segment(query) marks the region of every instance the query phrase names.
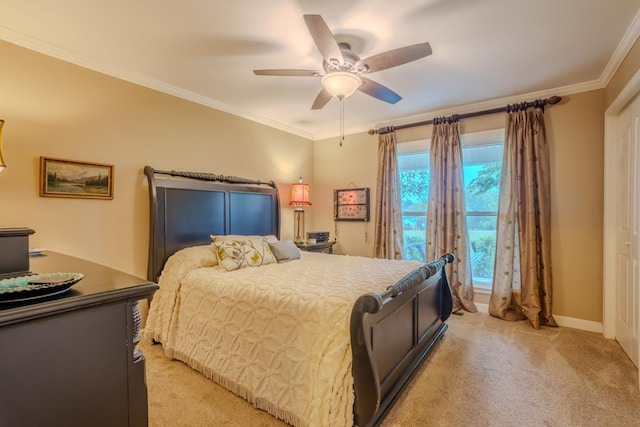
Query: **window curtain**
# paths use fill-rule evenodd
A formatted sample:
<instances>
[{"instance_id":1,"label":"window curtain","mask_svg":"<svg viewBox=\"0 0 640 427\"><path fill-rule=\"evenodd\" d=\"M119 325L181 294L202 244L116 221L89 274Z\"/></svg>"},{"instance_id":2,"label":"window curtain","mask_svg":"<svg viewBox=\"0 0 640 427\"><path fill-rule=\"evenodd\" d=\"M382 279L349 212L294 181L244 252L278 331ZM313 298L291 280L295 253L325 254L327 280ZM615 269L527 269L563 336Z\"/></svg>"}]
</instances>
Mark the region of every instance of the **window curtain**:
<instances>
[{"instance_id":1,"label":"window curtain","mask_svg":"<svg viewBox=\"0 0 640 427\"><path fill-rule=\"evenodd\" d=\"M505 134L504 156L500 188L494 280L489 306L489 313L493 316L507 320L528 320L533 328L538 329L540 325L557 326L551 311L552 287L550 245L550 166L544 119L544 102L536 101L533 108L527 108L525 104L507 107Z\"/></svg>"},{"instance_id":2,"label":"window curtain","mask_svg":"<svg viewBox=\"0 0 640 427\"><path fill-rule=\"evenodd\" d=\"M428 218L426 239L427 243L427 260L436 260L446 253L452 253L456 258L454 262L445 266L452 292L455 312L461 309L475 313L477 309L473 301L473 287L469 254L470 254L465 213L464 188L462 165L462 152L458 116L447 118L435 118L430 151L430 167L429 194L427 214Z\"/></svg>"},{"instance_id":3,"label":"window curtain","mask_svg":"<svg viewBox=\"0 0 640 427\"><path fill-rule=\"evenodd\" d=\"M374 258L403 259L403 236L399 179L396 148L396 132L390 132L379 135L378 154L377 193L377 201L375 215Z\"/></svg>"}]
</instances>

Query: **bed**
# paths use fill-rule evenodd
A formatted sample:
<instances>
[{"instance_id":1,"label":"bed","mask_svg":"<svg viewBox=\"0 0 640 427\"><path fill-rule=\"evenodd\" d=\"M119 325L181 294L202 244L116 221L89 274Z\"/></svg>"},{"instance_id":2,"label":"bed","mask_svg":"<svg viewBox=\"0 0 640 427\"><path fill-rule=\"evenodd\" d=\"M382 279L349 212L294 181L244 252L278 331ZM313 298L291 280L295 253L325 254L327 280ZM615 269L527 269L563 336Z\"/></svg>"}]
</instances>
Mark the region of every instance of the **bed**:
<instances>
[{"instance_id":1,"label":"bed","mask_svg":"<svg viewBox=\"0 0 640 427\"><path fill-rule=\"evenodd\" d=\"M295 426L344 425L370 426L379 424L421 364L447 329L446 320L452 312L452 297L443 267L455 259L449 254L426 264L411 262L306 252L298 252L298 258L287 262L266 262L258 267L227 270L215 254L224 242L273 246L289 243L280 239L280 204L275 183L215 174L156 170L147 165L144 170L148 182L150 201L150 225L148 279L161 284L151 303L145 331L147 337L162 344L167 356L180 360L258 407Z\"/></svg>"}]
</instances>

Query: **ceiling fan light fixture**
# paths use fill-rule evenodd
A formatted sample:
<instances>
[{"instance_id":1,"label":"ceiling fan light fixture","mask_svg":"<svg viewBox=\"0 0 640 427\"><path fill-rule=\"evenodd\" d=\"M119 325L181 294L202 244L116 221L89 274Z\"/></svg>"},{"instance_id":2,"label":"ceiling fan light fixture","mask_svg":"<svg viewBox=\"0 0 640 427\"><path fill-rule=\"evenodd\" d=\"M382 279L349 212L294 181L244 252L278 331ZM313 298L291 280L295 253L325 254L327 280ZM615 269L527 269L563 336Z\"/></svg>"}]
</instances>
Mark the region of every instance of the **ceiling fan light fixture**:
<instances>
[{"instance_id":1,"label":"ceiling fan light fixture","mask_svg":"<svg viewBox=\"0 0 640 427\"><path fill-rule=\"evenodd\" d=\"M329 73L322 77L321 83L328 93L332 96L341 99L351 96L363 83L361 79L358 75L351 72L343 71L335 71Z\"/></svg>"}]
</instances>

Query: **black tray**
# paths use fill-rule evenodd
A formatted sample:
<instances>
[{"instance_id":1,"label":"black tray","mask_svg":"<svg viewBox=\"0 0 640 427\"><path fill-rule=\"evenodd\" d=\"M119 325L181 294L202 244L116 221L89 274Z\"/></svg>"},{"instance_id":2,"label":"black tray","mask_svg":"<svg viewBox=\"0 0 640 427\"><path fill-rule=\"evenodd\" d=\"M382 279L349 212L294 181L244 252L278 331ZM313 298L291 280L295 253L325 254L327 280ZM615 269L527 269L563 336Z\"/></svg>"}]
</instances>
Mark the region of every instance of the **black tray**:
<instances>
[{"instance_id":1,"label":"black tray","mask_svg":"<svg viewBox=\"0 0 640 427\"><path fill-rule=\"evenodd\" d=\"M43 298L63 293L69 291L71 286L83 279L84 275L80 273L49 273L45 274L39 274L0 280L0 303L10 303ZM35 281L39 283L29 283Z\"/></svg>"}]
</instances>

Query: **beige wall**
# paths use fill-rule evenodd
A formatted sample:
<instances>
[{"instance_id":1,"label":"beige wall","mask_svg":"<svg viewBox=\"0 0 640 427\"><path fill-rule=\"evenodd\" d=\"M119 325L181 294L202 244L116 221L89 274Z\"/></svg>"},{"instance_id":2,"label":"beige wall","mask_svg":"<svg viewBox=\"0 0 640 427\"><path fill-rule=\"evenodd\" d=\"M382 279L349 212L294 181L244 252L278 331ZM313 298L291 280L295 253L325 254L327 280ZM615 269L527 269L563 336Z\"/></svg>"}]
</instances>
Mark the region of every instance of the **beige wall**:
<instances>
[{"instance_id":1,"label":"beige wall","mask_svg":"<svg viewBox=\"0 0 640 427\"><path fill-rule=\"evenodd\" d=\"M546 121L550 145L552 200L552 248L554 288L554 314L601 322L603 305L602 266L603 229L604 139L604 89L567 96L560 105L549 107Z\"/></svg>"},{"instance_id":2,"label":"beige wall","mask_svg":"<svg viewBox=\"0 0 640 427\"><path fill-rule=\"evenodd\" d=\"M313 227L318 231L329 231L331 237L338 236L338 242L334 249L335 253L364 256L373 256L373 221L375 201L375 185L377 173L377 137L372 137L365 133L347 135L341 147L337 137L316 142L314 160L314 185L311 196L313 201L314 222ZM370 213L372 222L333 221L333 191L337 189L354 188L369 187L372 200Z\"/></svg>"},{"instance_id":3,"label":"beige wall","mask_svg":"<svg viewBox=\"0 0 640 427\"><path fill-rule=\"evenodd\" d=\"M552 245L554 288L554 314L594 321L602 321L602 222L603 200L603 133L604 89L565 97L562 103L548 108L546 118L552 170L551 177L552 193ZM315 225L328 230L333 230L331 203L333 189L354 186L370 187L375 201L377 149L377 137L363 133L347 136L342 148L336 138L316 142L314 201ZM340 241L339 252L371 256L373 249L373 224L339 223ZM462 132L472 132L504 127L504 115L498 114L462 120ZM399 143L430 137L432 126L424 126L397 131Z\"/></svg>"},{"instance_id":4,"label":"beige wall","mask_svg":"<svg viewBox=\"0 0 640 427\"><path fill-rule=\"evenodd\" d=\"M27 226L37 231L30 238L30 247L41 247L99 262L142 277L146 276L148 225L148 194L142 169L146 164L161 169L191 170L243 176L256 179L273 180L279 185L282 203L288 203L290 184L300 176L313 177L313 143L303 138L72 65L1 41L0 94L0 117L6 120L4 131L4 153L8 168L0 177L0 227ZM115 164L114 200L87 200L38 197L39 160L40 156ZM292 210L285 207L282 211L282 237L291 237L293 230Z\"/></svg>"}]
</instances>

